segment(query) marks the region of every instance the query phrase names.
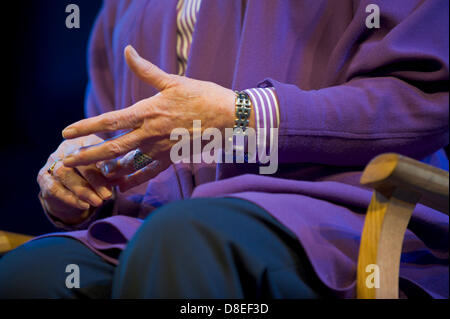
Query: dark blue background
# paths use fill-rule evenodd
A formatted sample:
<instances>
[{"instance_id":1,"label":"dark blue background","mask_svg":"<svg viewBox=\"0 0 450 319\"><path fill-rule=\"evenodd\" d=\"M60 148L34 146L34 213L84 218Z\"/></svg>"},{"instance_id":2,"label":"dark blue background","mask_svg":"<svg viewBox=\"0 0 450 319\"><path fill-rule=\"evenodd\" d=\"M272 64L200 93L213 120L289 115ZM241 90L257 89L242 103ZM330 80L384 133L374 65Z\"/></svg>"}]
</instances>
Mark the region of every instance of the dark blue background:
<instances>
[{"instance_id":1,"label":"dark blue background","mask_svg":"<svg viewBox=\"0 0 450 319\"><path fill-rule=\"evenodd\" d=\"M56 230L47 220L43 214L37 196L39 189L36 179L38 171L45 163L48 157L62 141L61 130L67 125L83 117L83 107L85 88L87 83L86 50L91 29L102 3L101 0L41 0L39 1L19 1L2 5L2 17L0 17L0 32L2 44L1 100L0 155L1 188L0 193L0 229L36 235ZM66 29L65 20L68 14L65 10L66 6L72 3L80 7L80 29Z\"/></svg>"}]
</instances>

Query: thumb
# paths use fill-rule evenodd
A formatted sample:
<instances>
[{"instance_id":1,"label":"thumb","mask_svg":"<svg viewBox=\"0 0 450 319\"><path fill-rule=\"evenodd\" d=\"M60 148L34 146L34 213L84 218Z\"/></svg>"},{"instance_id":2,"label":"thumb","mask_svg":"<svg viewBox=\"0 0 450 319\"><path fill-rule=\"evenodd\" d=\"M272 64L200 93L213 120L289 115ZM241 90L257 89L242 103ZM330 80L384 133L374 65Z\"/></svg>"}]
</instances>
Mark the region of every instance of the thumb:
<instances>
[{"instance_id":1,"label":"thumb","mask_svg":"<svg viewBox=\"0 0 450 319\"><path fill-rule=\"evenodd\" d=\"M171 75L165 72L155 65L141 57L131 45L128 45L125 49L124 53L126 61L130 69L142 80L150 85L154 87L159 91L163 91L171 82Z\"/></svg>"}]
</instances>

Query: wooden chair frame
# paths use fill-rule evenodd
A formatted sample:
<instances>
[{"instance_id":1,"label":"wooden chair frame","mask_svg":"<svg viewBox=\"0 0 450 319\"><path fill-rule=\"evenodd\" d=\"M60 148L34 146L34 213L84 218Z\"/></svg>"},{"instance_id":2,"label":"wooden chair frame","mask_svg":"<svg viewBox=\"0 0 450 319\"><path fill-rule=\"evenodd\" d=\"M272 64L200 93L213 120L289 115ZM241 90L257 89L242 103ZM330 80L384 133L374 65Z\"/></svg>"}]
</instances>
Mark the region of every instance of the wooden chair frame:
<instances>
[{"instance_id":1,"label":"wooden chair frame","mask_svg":"<svg viewBox=\"0 0 450 319\"><path fill-rule=\"evenodd\" d=\"M366 167L361 178L361 184L373 187L374 191L367 213L361 239L357 271L357 298L364 299L397 299L399 295L399 276L400 260L403 241L407 226L416 204L421 203L448 215L449 209L449 173L445 171L397 154L390 153L381 155L373 159ZM377 271L379 276L379 287L368 283L371 271Z\"/></svg>"},{"instance_id":2,"label":"wooden chair frame","mask_svg":"<svg viewBox=\"0 0 450 319\"><path fill-rule=\"evenodd\" d=\"M19 234L10 232L0 231L0 256L5 253L21 245L29 240L33 238L32 236Z\"/></svg>"}]
</instances>

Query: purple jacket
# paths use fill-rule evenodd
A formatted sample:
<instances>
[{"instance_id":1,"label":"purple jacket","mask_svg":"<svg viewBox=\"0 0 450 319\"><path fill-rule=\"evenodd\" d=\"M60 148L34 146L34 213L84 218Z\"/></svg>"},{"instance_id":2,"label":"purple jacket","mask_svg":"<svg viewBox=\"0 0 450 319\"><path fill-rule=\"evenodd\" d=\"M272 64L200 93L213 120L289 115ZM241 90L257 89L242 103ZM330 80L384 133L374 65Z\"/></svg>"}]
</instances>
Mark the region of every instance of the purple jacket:
<instances>
[{"instance_id":1,"label":"purple jacket","mask_svg":"<svg viewBox=\"0 0 450 319\"><path fill-rule=\"evenodd\" d=\"M123 249L145 217L155 208L171 201L193 197L231 196L247 199L263 207L298 236L318 276L338 297L355 297L356 263L364 217L372 191L359 185L360 170L376 155L387 152L397 152L448 169L448 161L442 149L449 141L448 103L449 56L448 37L448 0L283 0L203 0L198 16L186 75L196 79L212 81L226 87L239 90L260 86L275 86L280 105L279 168L275 175L258 175L257 165L241 164L175 164L145 185L117 195L112 216L95 221L97 214L73 231L57 234L77 238L110 262L116 263L117 249ZM157 92L143 83L127 69L123 56L123 48L130 43L146 58L168 72L176 73L176 0L116 1L108 0L100 14L91 38L89 71L90 79L86 101L87 117L128 106ZM420 205L415 210L406 235L400 273L401 278L421 287L433 297L448 298L448 225L448 216ZM376 3L381 9L381 29L366 28L366 5Z\"/></svg>"}]
</instances>

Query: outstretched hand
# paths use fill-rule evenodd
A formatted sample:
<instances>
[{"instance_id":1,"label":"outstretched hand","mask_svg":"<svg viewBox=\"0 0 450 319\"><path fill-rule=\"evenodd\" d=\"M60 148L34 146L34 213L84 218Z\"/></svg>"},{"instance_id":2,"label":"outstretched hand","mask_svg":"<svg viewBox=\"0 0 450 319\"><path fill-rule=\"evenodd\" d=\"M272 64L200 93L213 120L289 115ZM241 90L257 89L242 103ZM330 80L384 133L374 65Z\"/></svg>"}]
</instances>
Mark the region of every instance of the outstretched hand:
<instances>
[{"instance_id":1,"label":"outstretched hand","mask_svg":"<svg viewBox=\"0 0 450 319\"><path fill-rule=\"evenodd\" d=\"M182 76L168 74L153 64L139 56L131 46L127 46L125 50L125 59L131 70L143 81L157 89L159 93L151 97L144 99L129 107L122 110L105 113L101 115L79 121L67 127L63 132L64 138L71 139L96 133L123 130L129 130L126 133L97 145L82 148L68 156L64 158L64 165L71 167L90 164L117 158L137 149L154 159L155 163L151 164L141 172L135 173L136 179L132 175L127 178L128 184L133 186L151 178L170 165L170 149L175 142L170 140L171 131L176 128L185 128L192 134L193 120L201 120L202 127L207 128L211 127L219 129L223 132L225 128L233 126L235 93L231 90L210 82L196 80Z\"/></svg>"}]
</instances>

